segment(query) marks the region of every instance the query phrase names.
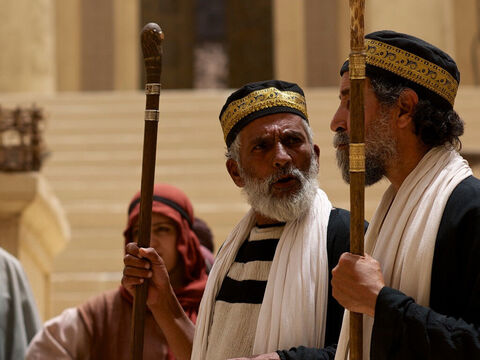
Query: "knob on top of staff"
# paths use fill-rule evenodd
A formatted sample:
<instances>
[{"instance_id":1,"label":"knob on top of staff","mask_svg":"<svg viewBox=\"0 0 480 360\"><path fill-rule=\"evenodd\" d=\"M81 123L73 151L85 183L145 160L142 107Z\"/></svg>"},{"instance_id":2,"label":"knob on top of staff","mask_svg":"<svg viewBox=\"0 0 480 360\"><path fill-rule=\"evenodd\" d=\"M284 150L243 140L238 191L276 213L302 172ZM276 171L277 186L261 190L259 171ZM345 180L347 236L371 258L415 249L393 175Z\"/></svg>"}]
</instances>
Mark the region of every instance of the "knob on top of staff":
<instances>
[{"instance_id":1,"label":"knob on top of staff","mask_svg":"<svg viewBox=\"0 0 480 360\"><path fill-rule=\"evenodd\" d=\"M162 46L162 42L164 38L164 33L158 24L154 23L148 23L143 27L141 34L141 38L142 50L145 64L146 80L147 83L159 83L162 69L162 57L163 53Z\"/></svg>"}]
</instances>

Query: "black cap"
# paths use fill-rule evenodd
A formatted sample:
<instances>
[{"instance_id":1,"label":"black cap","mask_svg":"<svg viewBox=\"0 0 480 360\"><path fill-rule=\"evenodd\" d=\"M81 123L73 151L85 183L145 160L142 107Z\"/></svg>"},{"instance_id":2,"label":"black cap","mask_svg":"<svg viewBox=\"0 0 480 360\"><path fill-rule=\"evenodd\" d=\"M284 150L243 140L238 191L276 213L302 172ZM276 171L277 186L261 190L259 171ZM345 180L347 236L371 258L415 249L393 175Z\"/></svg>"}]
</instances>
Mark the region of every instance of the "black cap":
<instances>
[{"instance_id":1,"label":"black cap","mask_svg":"<svg viewBox=\"0 0 480 360\"><path fill-rule=\"evenodd\" d=\"M376 74L389 78L394 82L404 84L417 92L420 98L426 98L443 107L452 108L460 80L460 73L454 60L446 53L430 43L410 35L388 30L382 30L365 35L366 55L366 77ZM349 69L348 59L343 65L340 71L341 75Z\"/></svg>"},{"instance_id":2,"label":"black cap","mask_svg":"<svg viewBox=\"0 0 480 360\"><path fill-rule=\"evenodd\" d=\"M296 114L308 121L304 92L297 84L279 80L268 80L247 84L237 90L228 97L220 113L219 117L227 147L231 145L242 128L254 120L267 115L278 113L291 113Z\"/></svg>"}]
</instances>

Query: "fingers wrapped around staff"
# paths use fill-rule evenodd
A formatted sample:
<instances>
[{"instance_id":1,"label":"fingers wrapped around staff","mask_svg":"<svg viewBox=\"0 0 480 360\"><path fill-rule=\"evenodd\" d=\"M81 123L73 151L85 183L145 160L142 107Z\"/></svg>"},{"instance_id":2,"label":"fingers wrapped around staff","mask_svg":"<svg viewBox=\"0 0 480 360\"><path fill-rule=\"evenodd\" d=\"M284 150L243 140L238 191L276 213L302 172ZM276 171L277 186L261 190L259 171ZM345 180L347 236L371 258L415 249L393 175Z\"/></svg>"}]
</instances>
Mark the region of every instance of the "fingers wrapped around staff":
<instances>
[{"instance_id":1,"label":"fingers wrapped around staff","mask_svg":"<svg viewBox=\"0 0 480 360\"><path fill-rule=\"evenodd\" d=\"M135 286L145 282L145 279L150 279L149 286L149 290L148 303L155 302L161 294L170 289L170 281L167 269L163 260L154 248L139 248L136 243L128 243L125 248L124 265L122 284L132 295L135 293Z\"/></svg>"},{"instance_id":2,"label":"fingers wrapped around staff","mask_svg":"<svg viewBox=\"0 0 480 360\"><path fill-rule=\"evenodd\" d=\"M341 256L337 265L332 272L332 295L342 306L351 311L366 314L372 316L374 315L377 296L380 291L385 285L384 279L378 261L366 254L362 256L344 252Z\"/></svg>"},{"instance_id":3,"label":"fingers wrapped around staff","mask_svg":"<svg viewBox=\"0 0 480 360\"><path fill-rule=\"evenodd\" d=\"M133 286L143 283L145 278L150 278L154 275L151 269L151 264L147 257L143 257L141 253L142 253L147 249L140 249L136 243L130 243L126 245L126 254L123 261L125 266L123 272L122 284L129 290L133 288ZM150 250L156 251L151 248L147 248Z\"/></svg>"}]
</instances>

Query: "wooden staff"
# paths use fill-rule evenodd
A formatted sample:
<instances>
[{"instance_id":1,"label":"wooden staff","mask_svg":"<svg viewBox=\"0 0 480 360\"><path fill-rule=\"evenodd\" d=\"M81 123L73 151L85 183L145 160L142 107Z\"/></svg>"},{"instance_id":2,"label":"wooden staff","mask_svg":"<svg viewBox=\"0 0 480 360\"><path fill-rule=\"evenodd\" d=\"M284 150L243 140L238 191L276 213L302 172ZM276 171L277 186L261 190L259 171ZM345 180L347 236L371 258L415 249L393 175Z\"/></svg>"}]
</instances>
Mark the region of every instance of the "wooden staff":
<instances>
[{"instance_id":1,"label":"wooden staff","mask_svg":"<svg viewBox=\"0 0 480 360\"><path fill-rule=\"evenodd\" d=\"M363 94L365 75L364 17L365 0L350 0L350 14L351 22L350 26L351 36L350 42L351 52L349 58L350 96L350 145L349 149L350 179L350 208L351 212L350 229L350 250L353 254L364 255L364 198L365 174L364 116L364 94ZM350 360L361 360L363 356L363 315L351 312L350 317Z\"/></svg>"},{"instance_id":2,"label":"wooden staff","mask_svg":"<svg viewBox=\"0 0 480 360\"><path fill-rule=\"evenodd\" d=\"M140 205L139 222L139 232L138 247L149 247L150 243L151 225L151 219L153 195L156 153L157 134L159 114L159 99L161 84L160 85L162 54L162 43L164 35L160 27L154 23L149 23L143 29L141 35L142 50L145 64L146 80L145 90L146 96L145 118L143 152ZM148 280L136 287L133 308L131 334L132 360L143 360L143 355L144 329Z\"/></svg>"}]
</instances>

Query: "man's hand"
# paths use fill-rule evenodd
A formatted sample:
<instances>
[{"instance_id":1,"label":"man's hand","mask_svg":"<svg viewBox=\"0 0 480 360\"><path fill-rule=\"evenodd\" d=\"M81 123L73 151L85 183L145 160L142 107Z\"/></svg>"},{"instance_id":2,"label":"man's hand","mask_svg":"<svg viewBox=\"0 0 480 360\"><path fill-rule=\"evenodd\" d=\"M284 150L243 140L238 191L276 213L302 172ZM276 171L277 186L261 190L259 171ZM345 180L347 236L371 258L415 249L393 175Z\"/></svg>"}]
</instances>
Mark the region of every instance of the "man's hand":
<instances>
[{"instance_id":1,"label":"man's hand","mask_svg":"<svg viewBox=\"0 0 480 360\"><path fill-rule=\"evenodd\" d=\"M150 279L147 300L147 305L157 304L162 299L163 295L170 291L170 282L168 272L162 259L153 248L139 248L136 243L131 242L126 245L126 254L124 257L124 268L122 282L123 285L129 292L133 296L135 292L135 286L143 283L146 279Z\"/></svg>"},{"instance_id":2,"label":"man's hand","mask_svg":"<svg viewBox=\"0 0 480 360\"><path fill-rule=\"evenodd\" d=\"M258 355L251 357L233 358L227 360L280 360L280 359L279 355L275 352L272 353L259 355Z\"/></svg>"},{"instance_id":3,"label":"man's hand","mask_svg":"<svg viewBox=\"0 0 480 360\"><path fill-rule=\"evenodd\" d=\"M352 312L363 313L373 317L374 315L376 302L378 294L385 284L379 263L369 255L361 256L348 253L341 254L341 256L337 265L332 272L332 295L341 305Z\"/></svg>"}]
</instances>

